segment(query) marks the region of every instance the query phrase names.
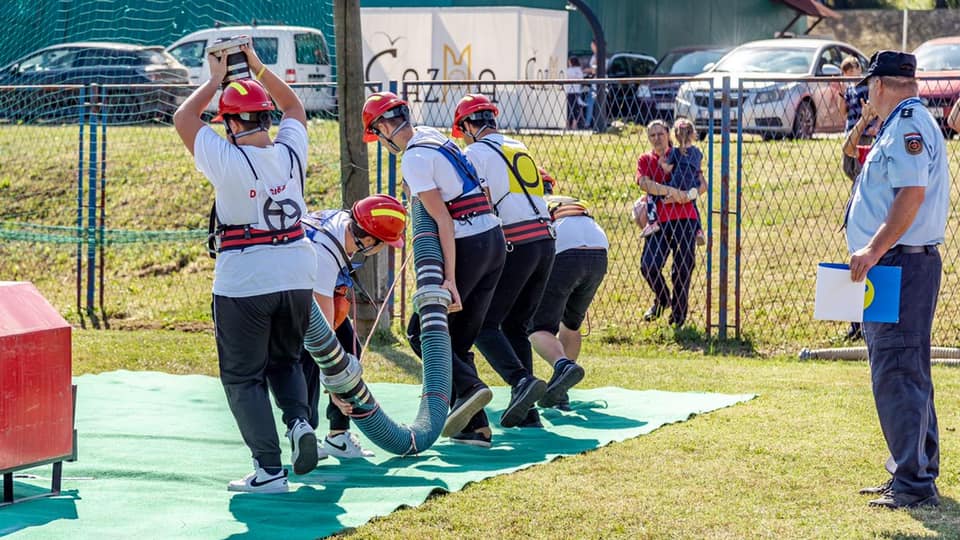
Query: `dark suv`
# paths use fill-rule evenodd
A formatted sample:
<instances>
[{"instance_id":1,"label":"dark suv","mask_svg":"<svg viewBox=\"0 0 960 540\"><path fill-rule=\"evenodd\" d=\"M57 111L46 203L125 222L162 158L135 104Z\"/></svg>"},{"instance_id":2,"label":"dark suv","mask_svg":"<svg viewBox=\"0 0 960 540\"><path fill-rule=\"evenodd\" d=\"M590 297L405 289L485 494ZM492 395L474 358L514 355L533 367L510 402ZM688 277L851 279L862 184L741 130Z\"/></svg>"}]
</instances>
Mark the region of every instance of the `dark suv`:
<instances>
[{"instance_id":1,"label":"dark suv","mask_svg":"<svg viewBox=\"0 0 960 540\"><path fill-rule=\"evenodd\" d=\"M671 50L663 56L651 74L651 77L690 77L702 73L705 69L720 60L731 49L724 47L688 47ZM644 123L656 118L663 119L672 122L674 114L674 106L678 90L683 81L671 81L661 80L638 86L637 91L637 99Z\"/></svg>"},{"instance_id":2,"label":"dark suv","mask_svg":"<svg viewBox=\"0 0 960 540\"><path fill-rule=\"evenodd\" d=\"M16 121L77 121L81 99L81 90L57 88L62 85L111 85L106 88L99 88L96 103L103 104L101 112L109 122L140 122L158 118L168 121L176 109L189 93L187 69L161 47L156 47L104 42L82 42L57 45L38 50L0 69L0 117ZM91 96L87 95L82 100L91 103Z\"/></svg>"},{"instance_id":3,"label":"dark suv","mask_svg":"<svg viewBox=\"0 0 960 540\"><path fill-rule=\"evenodd\" d=\"M608 84L607 89L608 119L619 118L628 121L643 121L641 105L636 99L638 84L634 83ZM636 53L620 52L612 55L607 61L606 74L607 78L632 78L649 76L657 64L656 58L648 55Z\"/></svg>"}]
</instances>

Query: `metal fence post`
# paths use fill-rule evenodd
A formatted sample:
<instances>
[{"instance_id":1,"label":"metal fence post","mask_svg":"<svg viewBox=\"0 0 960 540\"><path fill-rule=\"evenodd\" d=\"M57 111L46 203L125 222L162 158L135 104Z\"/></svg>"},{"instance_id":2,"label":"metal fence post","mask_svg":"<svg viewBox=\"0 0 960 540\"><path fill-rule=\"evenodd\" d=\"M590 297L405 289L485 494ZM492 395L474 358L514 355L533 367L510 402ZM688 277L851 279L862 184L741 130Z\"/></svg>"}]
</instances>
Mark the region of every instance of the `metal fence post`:
<instances>
[{"instance_id":1,"label":"metal fence post","mask_svg":"<svg viewBox=\"0 0 960 540\"><path fill-rule=\"evenodd\" d=\"M721 178L720 201L720 230L719 263L719 289L718 338L727 339L728 312L728 297L729 217L730 146L730 76L724 76L722 80L721 123ZM711 95L711 100L715 96Z\"/></svg>"},{"instance_id":2,"label":"metal fence post","mask_svg":"<svg viewBox=\"0 0 960 540\"><path fill-rule=\"evenodd\" d=\"M87 272L86 311L91 320L95 321L94 301L96 286L96 250L97 246L96 229L97 183L98 167L97 158L98 116L96 108L99 97L99 87L94 83L91 88L91 104L92 108L89 120L88 174L87 205ZM99 326L94 322L94 328Z\"/></svg>"},{"instance_id":3,"label":"metal fence post","mask_svg":"<svg viewBox=\"0 0 960 540\"><path fill-rule=\"evenodd\" d=\"M78 155L77 170L77 193L76 226L77 241L76 246L76 304L77 314L83 324L82 293L82 281L83 211L84 176L84 135L87 106L86 99L87 95L85 86L80 88L79 105Z\"/></svg>"},{"instance_id":4,"label":"metal fence post","mask_svg":"<svg viewBox=\"0 0 960 540\"><path fill-rule=\"evenodd\" d=\"M402 270L399 278L395 277L395 273L396 265L394 255L391 259L389 278L390 283L393 283L395 279L399 279L400 300L399 313L401 323L406 320L406 272ZM397 198L397 162L396 157L392 152L388 152L387 159L387 186L388 194ZM387 82L387 90L395 94L398 94L398 81L392 80ZM401 260L404 260L407 255L408 244L405 244L401 252ZM393 308L396 292L390 294L391 310L393 314ZM408 248L412 250L412 241ZM406 99L405 95L400 97ZM378 141L378 149L380 144Z\"/></svg>"}]
</instances>

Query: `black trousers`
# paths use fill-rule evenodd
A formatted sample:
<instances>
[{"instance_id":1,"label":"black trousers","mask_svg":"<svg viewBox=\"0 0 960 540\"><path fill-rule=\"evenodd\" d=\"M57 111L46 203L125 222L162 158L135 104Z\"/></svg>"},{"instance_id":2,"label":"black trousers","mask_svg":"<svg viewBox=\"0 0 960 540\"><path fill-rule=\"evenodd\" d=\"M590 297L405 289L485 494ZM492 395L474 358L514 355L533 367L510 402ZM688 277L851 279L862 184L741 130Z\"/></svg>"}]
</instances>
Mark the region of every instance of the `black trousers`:
<instances>
[{"instance_id":1,"label":"black trousers","mask_svg":"<svg viewBox=\"0 0 960 540\"><path fill-rule=\"evenodd\" d=\"M698 221L691 218L662 222L659 231L649 236L644 244L641 261L641 272L654 294L658 306L671 306L670 324L681 325L685 322L688 309L688 297L691 278L695 263L695 246L696 232L699 226ZM673 257L671 276L673 288L672 294L662 273L667 257L671 252Z\"/></svg>"},{"instance_id":2,"label":"black trousers","mask_svg":"<svg viewBox=\"0 0 960 540\"><path fill-rule=\"evenodd\" d=\"M896 464L892 487L895 492L931 497L936 491L935 481L939 474L939 446L938 425L934 402L934 389L931 374L931 333L941 280L942 264L939 252L933 247L927 253L903 254L895 248L880 259L877 265L901 267L901 298L898 323L863 322L863 331L868 350L873 394L881 428L891 456Z\"/></svg>"},{"instance_id":3,"label":"black trousers","mask_svg":"<svg viewBox=\"0 0 960 540\"><path fill-rule=\"evenodd\" d=\"M297 418L305 418L309 415L304 377L299 365L300 352L309 322L312 290L292 290L250 297L236 298L214 295L212 304L221 381L224 387L226 397L244 441L261 467L278 467L282 465L278 434L268 393L268 384L278 407L283 411L283 421L288 424Z\"/></svg>"},{"instance_id":4,"label":"black trousers","mask_svg":"<svg viewBox=\"0 0 960 540\"><path fill-rule=\"evenodd\" d=\"M319 378L321 371L319 367L304 347L300 354L301 367L305 378L310 415L307 417L311 426L316 430L319 425L319 402L323 389ZM362 347L349 318L347 318L335 331L339 343L347 352L359 357L362 352ZM350 426L350 418L345 415L333 404L332 399L327 398L326 417L329 422L329 431L347 431Z\"/></svg>"},{"instance_id":5,"label":"black trousers","mask_svg":"<svg viewBox=\"0 0 960 540\"><path fill-rule=\"evenodd\" d=\"M506 248L502 230L498 227L479 234L456 240L456 285L461 298L463 310L449 315L448 320L452 351L453 394L451 398L451 405L458 395L463 395L472 389L483 384L478 375L471 349L475 342L491 302L505 262ZM414 314L408 323L407 334L412 348L418 356L422 356L420 341L420 322L418 314ZM489 425L485 412L481 410L468 424L464 431L471 431Z\"/></svg>"},{"instance_id":6,"label":"black trousers","mask_svg":"<svg viewBox=\"0 0 960 540\"><path fill-rule=\"evenodd\" d=\"M531 322L545 290L554 261L555 242L552 238L515 246L507 253L503 271L476 341L477 348L503 380L513 387L522 379L533 375L532 349L528 337L531 331Z\"/></svg>"}]
</instances>

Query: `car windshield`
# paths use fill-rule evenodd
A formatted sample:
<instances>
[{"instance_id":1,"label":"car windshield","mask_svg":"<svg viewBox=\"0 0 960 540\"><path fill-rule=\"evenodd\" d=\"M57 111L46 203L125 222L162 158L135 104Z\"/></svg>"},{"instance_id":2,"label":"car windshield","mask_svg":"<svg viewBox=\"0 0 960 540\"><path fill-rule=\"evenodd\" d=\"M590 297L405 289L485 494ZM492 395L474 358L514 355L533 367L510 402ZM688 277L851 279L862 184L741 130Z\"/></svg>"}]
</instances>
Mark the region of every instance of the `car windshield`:
<instances>
[{"instance_id":1,"label":"car windshield","mask_svg":"<svg viewBox=\"0 0 960 540\"><path fill-rule=\"evenodd\" d=\"M726 57L712 71L723 72L776 73L797 74L808 73L815 57L816 49L778 47L774 48L767 48L749 47L735 51Z\"/></svg>"},{"instance_id":2,"label":"car windshield","mask_svg":"<svg viewBox=\"0 0 960 540\"><path fill-rule=\"evenodd\" d=\"M923 71L939 71L960 70L960 43L956 44L945 44L925 45L918 48L915 52L917 64L917 69Z\"/></svg>"},{"instance_id":3,"label":"car windshield","mask_svg":"<svg viewBox=\"0 0 960 540\"><path fill-rule=\"evenodd\" d=\"M653 73L656 75L692 75L702 73L704 67L709 63L716 63L727 51L720 49L706 50L668 53L659 63Z\"/></svg>"}]
</instances>

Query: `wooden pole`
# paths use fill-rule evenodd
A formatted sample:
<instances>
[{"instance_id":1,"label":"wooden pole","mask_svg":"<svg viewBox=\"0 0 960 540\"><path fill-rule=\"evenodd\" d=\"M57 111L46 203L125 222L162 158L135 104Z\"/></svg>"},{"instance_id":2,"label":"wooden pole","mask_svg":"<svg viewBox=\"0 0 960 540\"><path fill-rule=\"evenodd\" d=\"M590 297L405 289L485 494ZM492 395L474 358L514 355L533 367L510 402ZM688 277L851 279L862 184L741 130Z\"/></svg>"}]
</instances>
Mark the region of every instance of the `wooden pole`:
<instances>
[{"instance_id":1,"label":"wooden pole","mask_svg":"<svg viewBox=\"0 0 960 540\"><path fill-rule=\"evenodd\" d=\"M337 54L337 80L340 138L341 192L344 208L348 209L358 200L370 195L370 183L367 144L363 142L362 109L365 98L362 56L360 6L359 0L334 0L335 41ZM358 274L363 285L377 303L382 303L387 289L386 278L386 252L367 258ZM370 333L378 307L358 293L356 329L363 335ZM380 328L389 329L389 319L381 322Z\"/></svg>"}]
</instances>

